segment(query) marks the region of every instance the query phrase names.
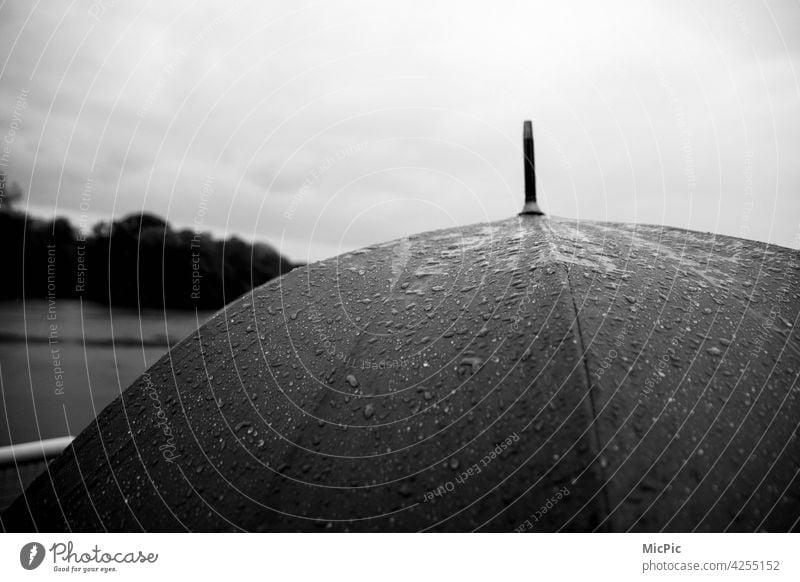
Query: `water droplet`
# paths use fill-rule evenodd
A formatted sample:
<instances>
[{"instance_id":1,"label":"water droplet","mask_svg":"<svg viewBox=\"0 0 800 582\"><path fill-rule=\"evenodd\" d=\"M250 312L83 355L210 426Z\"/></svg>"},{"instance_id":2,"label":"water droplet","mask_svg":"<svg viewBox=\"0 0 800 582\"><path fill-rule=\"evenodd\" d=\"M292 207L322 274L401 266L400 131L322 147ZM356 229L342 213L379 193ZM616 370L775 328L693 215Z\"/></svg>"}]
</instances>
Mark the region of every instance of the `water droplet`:
<instances>
[{"instance_id":1,"label":"water droplet","mask_svg":"<svg viewBox=\"0 0 800 582\"><path fill-rule=\"evenodd\" d=\"M478 372L480 368L483 363L482 359L478 357L469 357L461 359L460 365L465 366L471 366L471 373L474 374Z\"/></svg>"}]
</instances>

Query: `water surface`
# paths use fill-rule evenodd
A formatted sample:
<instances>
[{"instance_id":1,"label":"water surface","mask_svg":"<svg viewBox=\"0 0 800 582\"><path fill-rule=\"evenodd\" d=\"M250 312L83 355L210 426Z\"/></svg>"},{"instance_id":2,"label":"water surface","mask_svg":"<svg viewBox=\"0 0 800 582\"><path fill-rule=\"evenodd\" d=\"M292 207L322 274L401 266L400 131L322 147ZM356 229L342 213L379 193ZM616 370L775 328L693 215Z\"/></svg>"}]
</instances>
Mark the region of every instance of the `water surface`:
<instances>
[{"instance_id":1,"label":"water surface","mask_svg":"<svg viewBox=\"0 0 800 582\"><path fill-rule=\"evenodd\" d=\"M0 303L0 446L79 433L108 404L135 379L167 352L169 347L184 338L210 317L213 312L142 310L115 308L77 300L28 300Z\"/></svg>"}]
</instances>

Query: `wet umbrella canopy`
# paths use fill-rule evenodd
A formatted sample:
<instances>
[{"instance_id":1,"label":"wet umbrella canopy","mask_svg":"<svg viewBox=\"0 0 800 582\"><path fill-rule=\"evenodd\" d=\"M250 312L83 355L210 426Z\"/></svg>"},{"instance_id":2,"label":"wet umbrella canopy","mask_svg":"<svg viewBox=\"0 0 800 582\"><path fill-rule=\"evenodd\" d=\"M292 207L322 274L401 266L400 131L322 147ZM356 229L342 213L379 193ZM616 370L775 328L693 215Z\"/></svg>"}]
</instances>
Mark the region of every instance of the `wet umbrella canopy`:
<instances>
[{"instance_id":1,"label":"wet umbrella canopy","mask_svg":"<svg viewBox=\"0 0 800 582\"><path fill-rule=\"evenodd\" d=\"M108 530L627 531L796 530L800 516L800 449L796 435L800 414L800 272L796 250L666 227L584 222L526 213L503 221L422 234L309 265L247 293L182 342L110 405L2 516L8 530Z\"/></svg>"}]
</instances>

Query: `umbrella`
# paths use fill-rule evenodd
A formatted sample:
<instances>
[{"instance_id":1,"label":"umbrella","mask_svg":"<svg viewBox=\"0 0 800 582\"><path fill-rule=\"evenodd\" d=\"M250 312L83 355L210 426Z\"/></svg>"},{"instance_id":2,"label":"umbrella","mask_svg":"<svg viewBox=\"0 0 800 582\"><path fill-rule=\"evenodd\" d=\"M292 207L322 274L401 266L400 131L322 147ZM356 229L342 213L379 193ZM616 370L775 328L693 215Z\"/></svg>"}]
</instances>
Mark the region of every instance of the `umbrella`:
<instances>
[{"instance_id":1,"label":"umbrella","mask_svg":"<svg viewBox=\"0 0 800 582\"><path fill-rule=\"evenodd\" d=\"M421 234L307 265L247 293L174 348L101 413L1 517L6 530L139 531L227 530L294 531L783 531L796 529L800 515L800 451L797 440L800 357L798 252L778 246L667 227L578 221L542 215L535 203L532 139L525 159L528 196L523 214L505 220Z\"/></svg>"}]
</instances>

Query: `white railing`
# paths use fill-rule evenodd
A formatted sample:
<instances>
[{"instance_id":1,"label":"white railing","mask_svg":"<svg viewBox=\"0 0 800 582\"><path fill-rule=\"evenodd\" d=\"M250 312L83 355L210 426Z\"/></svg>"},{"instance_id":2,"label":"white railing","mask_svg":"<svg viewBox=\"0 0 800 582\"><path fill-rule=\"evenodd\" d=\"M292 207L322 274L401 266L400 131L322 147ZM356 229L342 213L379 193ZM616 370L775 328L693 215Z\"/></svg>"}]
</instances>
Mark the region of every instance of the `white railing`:
<instances>
[{"instance_id":1,"label":"white railing","mask_svg":"<svg viewBox=\"0 0 800 582\"><path fill-rule=\"evenodd\" d=\"M68 436L23 443L2 447L0 447L0 467L13 466L17 464L35 461L43 461L59 455L73 440L74 436Z\"/></svg>"}]
</instances>

